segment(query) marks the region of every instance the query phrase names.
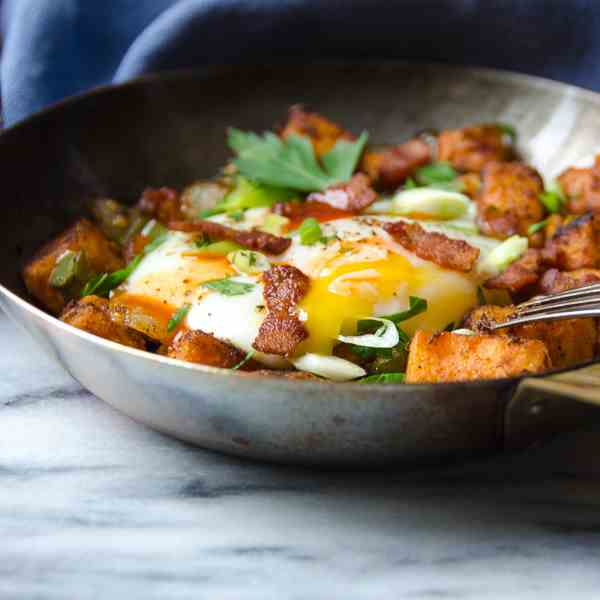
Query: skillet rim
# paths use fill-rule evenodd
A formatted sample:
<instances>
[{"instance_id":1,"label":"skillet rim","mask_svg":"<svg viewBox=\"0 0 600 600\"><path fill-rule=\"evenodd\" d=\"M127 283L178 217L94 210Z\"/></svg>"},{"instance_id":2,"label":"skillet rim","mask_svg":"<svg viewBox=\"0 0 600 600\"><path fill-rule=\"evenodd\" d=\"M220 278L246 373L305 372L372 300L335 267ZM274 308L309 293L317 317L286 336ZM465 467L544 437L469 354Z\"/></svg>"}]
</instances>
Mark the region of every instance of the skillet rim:
<instances>
[{"instance_id":1,"label":"skillet rim","mask_svg":"<svg viewBox=\"0 0 600 600\"><path fill-rule=\"evenodd\" d=\"M117 93L121 90L164 81L194 79L252 68L265 70L284 67L286 62L261 64L255 63L236 65L218 64L195 68L176 69L146 74L121 83L112 83L100 85L68 97L36 111L26 118L3 130L0 134L0 143L10 143L10 137L17 134L21 128L35 127L36 122L63 110L67 110L71 105L95 96ZM331 389L343 391L362 389L369 394L375 391L386 398L400 392L447 390L467 388L515 387L522 381L530 378L541 379L562 373L578 370L600 362L600 355L590 360L571 366L539 373L524 374L515 377L435 383L389 384L384 385L375 383L360 384L356 381L342 382L307 380L295 380L270 376L260 376L262 380L276 380L280 386L294 388L299 385L316 390ZM338 60L327 60L317 61L312 65L345 67L353 65L396 66L412 66L419 65L425 68L458 72L462 71L499 81L514 80L540 88L559 89L564 92L569 91L600 107L600 92L548 78L508 70L462 64L449 64L433 61L371 59L350 61ZM94 335L69 325L12 291L0 283L0 293L33 315L40 317L50 325L104 347L163 364L174 366L215 376L239 376L241 380L254 377L250 372L240 372L188 362L129 347Z\"/></svg>"}]
</instances>

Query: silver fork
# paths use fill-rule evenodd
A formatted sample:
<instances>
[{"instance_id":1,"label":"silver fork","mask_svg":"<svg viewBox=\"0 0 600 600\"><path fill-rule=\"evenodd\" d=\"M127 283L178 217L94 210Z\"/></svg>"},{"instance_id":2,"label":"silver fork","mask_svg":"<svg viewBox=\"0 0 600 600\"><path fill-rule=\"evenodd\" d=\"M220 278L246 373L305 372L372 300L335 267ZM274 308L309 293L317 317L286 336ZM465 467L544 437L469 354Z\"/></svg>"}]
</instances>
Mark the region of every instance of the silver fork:
<instances>
[{"instance_id":1,"label":"silver fork","mask_svg":"<svg viewBox=\"0 0 600 600\"><path fill-rule=\"evenodd\" d=\"M494 330L512 326L541 321L548 321L573 318L600 317L600 283L596 283L558 293L537 296L516 306L514 316L509 320L491 325L490 328Z\"/></svg>"}]
</instances>

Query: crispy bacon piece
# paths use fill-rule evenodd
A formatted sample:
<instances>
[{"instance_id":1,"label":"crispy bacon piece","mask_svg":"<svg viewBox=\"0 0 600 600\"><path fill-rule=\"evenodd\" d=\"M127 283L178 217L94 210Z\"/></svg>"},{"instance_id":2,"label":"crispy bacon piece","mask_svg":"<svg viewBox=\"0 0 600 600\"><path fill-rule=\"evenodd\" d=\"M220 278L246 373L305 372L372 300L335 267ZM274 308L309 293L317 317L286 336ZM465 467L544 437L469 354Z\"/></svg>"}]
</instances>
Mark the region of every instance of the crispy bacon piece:
<instances>
[{"instance_id":1,"label":"crispy bacon piece","mask_svg":"<svg viewBox=\"0 0 600 600\"><path fill-rule=\"evenodd\" d=\"M558 177L558 181L563 191L567 198L567 208L568 212L578 214L584 213L588 211L596 212L600 212L600 155L597 155L593 166L589 168L570 168L566 170Z\"/></svg>"},{"instance_id":2,"label":"crispy bacon piece","mask_svg":"<svg viewBox=\"0 0 600 600\"><path fill-rule=\"evenodd\" d=\"M378 186L385 189L394 189L399 186L420 167L431 161L431 150L429 145L423 140L415 138L401 144L390 149L381 151L367 150L364 155L361 164L361 168L372 180Z\"/></svg>"},{"instance_id":3,"label":"crispy bacon piece","mask_svg":"<svg viewBox=\"0 0 600 600\"><path fill-rule=\"evenodd\" d=\"M597 225L596 220L592 213L588 213L559 228L553 236L547 240L542 253L545 262L561 270L568 271L584 268L592 268L596 266L599 258L597 245Z\"/></svg>"},{"instance_id":4,"label":"crispy bacon piece","mask_svg":"<svg viewBox=\"0 0 600 600\"><path fill-rule=\"evenodd\" d=\"M233 241L249 249L275 255L281 254L292 244L290 239L277 236L258 230L242 231L207 220L201 220L193 222L177 221L172 221L168 223L168 228L173 230L202 233L215 240L228 240Z\"/></svg>"},{"instance_id":5,"label":"crispy bacon piece","mask_svg":"<svg viewBox=\"0 0 600 600\"><path fill-rule=\"evenodd\" d=\"M317 113L309 112L305 111L302 106L298 105L290 107L288 122L280 134L284 139L293 134L308 137L311 141L315 150L317 157L320 157L328 152L335 144L340 139L354 140L355 136L345 130L338 125L330 121Z\"/></svg>"},{"instance_id":6,"label":"crispy bacon piece","mask_svg":"<svg viewBox=\"0 0 600 600\"><path fill-rule=\"evenodd\" d=\"M231 345L216 338L212 335L199 330L187 330L177 334L168 348L167 356L190 362L223 368L231 368L239 364L245 357L245 353ZM251 369L250 361L239 368L243 369Z\"/></svg>"},{"instance_id":7,"label":"crispy bacon piece","mask_svg":"<svg viewBox=\"0 0 600 600\"><path fill-rule=\"evenodd\" d=\"M153 217L161 222L166 223L179 220L183 218L179 196L173 188L163 187L158 189L154 188L147 188L143 193L138 203L138 208L143 212Z\"/></svg>"},{"instance_id":8,"label":"crispy bacon piece","mask_svg":"<svg viewBox=\"0 0 600 600\"><path fill-rule=\"evenodd\" d=\"M308 337L308 332L296 312L296 306L306 294L310 283L309 278L298 269L290 265L277 265L272 267L263 275L264 289L263 293L269 313L260 328L253 345L255 349L261 352L286 356L291 355L298 344Z\"/></svg>"},{"instance_id":9,"label":"crispy bacon piece","mask_svg":"<svg viewBox=\"0 0 600 600\"><path fill-rule=\"evenodd\" d=\"M331 207L345 211L359 212L369 206L376 200L377 196L375 192L370 186L370 181L369 177L361 173L356 173L349 181L331 186L323 192L317 192L311 193L308 197L308 201L318 202L330 205Z\"/></svg>"},{"instance_id":10,"label":"crispy bacon piece","mask_svg":"<svg viewBox=\"0 0 600 600\"><path fill-rule=\"evenodd\" d=\"M466 272L470 271L474 266L481 251L462 240L452 239L440 233L427 231L417 223L398 222L384 224L384 229L401 245L421 258L435 263L444 268Z\"/></svg>"},{"instance_id":11,"label":"crispy bacon piece","mask_svg":"<svg viewBox=\"0 0 600 600\"><path fill-rule=\"evenodd\" d=\"M564 272L554 268L546 271L541 279L539 283L539 288L541 293L554 293L568 290L583 286L588 284L600 282L600 269L583 268L568 272Z\"/></svg>"},{"instance_id":12,"label":"crispy bacon piece","mask_svg":"<svg viewBox=\"0 0 600 600\"><path fill-rule=\"evenodd\" d=\"M490 279L485 283L485 287L491 289L504 289L514 293L530 285L534 285L538 281L542 263L539 250L534 249L529 249L523 256L509 266L504 272L497 276Z\"/></svg>"},{"instance_id":13,"label":"crispy bacon piece","mask_svg":"<svg viewBox=\"0 0 600 600\"><path fill-rule=\"evenodd\" d=\"M353 212L339 209L323 202L311 201L305 202L284 202L274 205L273 212L290 219L289 228L294 229L298 227L306 218L313 218L322 223L337 219L355 216Z\"/></svg>"},{"instance_id":14,"label":"crispy bacon piece","mask_svg":"<svg viewBox=\"0 0 600 600\"><path fill-rule=\"evenodd\" d=\"M483 233L489 236L503 239L515 234L526 236L529 226L542 220L544 215L544 210L538 196L543 190L543 182L540 176L533 168L519 162L500 163L496 162L486 166L482 174L483 180L481 189L477 197L478 223Z\"/></svg>"},{"instance_id":15,"label":"crispy bacon piece","mask_svg":"<svg viewBox=\"0 0 600 600\"><path fill-rule=\"evenodd\" d=\"M505 142L505 137L501 129L497 126L492 124L467 127L462 129L442 131L438 138L438 160L451 162L453 167L461 171L470 172L478 172L491 162L510 160L513 154L511 146Z\"/></svg>"}]
</instances>

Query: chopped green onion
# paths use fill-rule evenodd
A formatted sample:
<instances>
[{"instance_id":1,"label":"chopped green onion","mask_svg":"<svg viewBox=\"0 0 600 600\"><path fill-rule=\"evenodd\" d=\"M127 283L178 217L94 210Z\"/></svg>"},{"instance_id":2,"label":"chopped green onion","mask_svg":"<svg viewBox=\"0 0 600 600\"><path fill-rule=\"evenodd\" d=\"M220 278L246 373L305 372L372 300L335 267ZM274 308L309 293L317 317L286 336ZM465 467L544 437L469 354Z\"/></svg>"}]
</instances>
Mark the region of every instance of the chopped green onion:
<instances>
[{"instance_id":1,"label":"chopped green onion","mask_svg":"<svg viewBox=\"0 0 600 600\"><path fill-rule=\"evenodd\" d=\"M410 178L407 178L404 184L403 189L407 190L417 188L418 184L416 182L413 178L409 177Z\"/></svg>"},{"instance_id":2,"label":"chopped green onion","mask_svg":"<svg viewBox=\"0 0 600 600\"><path fill-rule=\"evenodd\" d=\"M496 127L504 134L509 136L511 140L511 143L515 143L517 136L517 131L512 125L504 123L496 123Z\"/></svg>"},{"instance_id":3,"label":"chopped green onion","mask_svg":"<svg viewBox=\"0 0 600 600\"><path fill-rule=\"evenodd\" d=\"M141 232L142 236L149 238L153 240L160 236L168 233L168 229L158 221L153 219L146 223Z\"/></svg>"},{"instance_id":4,"label":"chopped green onion","mask_svg":"<svg viewBox=\"0 0 600 600\"><path fill-rule=\"evenodd\" d=\"M300 243L303 245L312 245L323 240L323 233L319 222L314 218L311 217L304 220L298 229L298 233L300 238Z\"/></svg>"},{"instance_id":5,"label":"chopped green onion","mask_svg":"<svg viewBox=\"0 0 600 600\"><path fill-rule=\"evenodd\" d=\"M445 332L452 332L455 326L455 322L453 321L449 323L448 324L443 330Z\"/></svg>"},{"instance_id":6,"label":"chopped green onion","mask_svg":"<svg viewBox=\"0 0 600 600\"><path fill-rule=\"evenodd\" d=\"M550 213L557 213L561 212L565 203L565 198L560 189L556 189L552 190L547 190L538 195L541 202Z\"/></svg>"},{"instance_id":7,"label":"chopped green onion","mask_svg":"<svg viewBox=\"0 0 600 600\"><path fill-rule=\"evenodd\" d=\"M232 252L227 255L228 260L235 266L238 271L249 274L257 274L268 270L271 266L269 261L264 254L249 250L243 249Z\"/></svg>"},{"instance_id":8,"label":"chopped green onion","mask_svg":"<svg viewBox=\"0 0 600 600\"><path fill-rule=\"evenodd\" d=\"M289 224L290 220L284 216L273 213L269 213L265 218L262 224L259 228L261 230L274 235L281 235L285 226Z\"/></svg>"},{"instance_id":9,"label":"chopped green onion","mask_svg":"<svg viewBox=\"0 0 600 600\"><path fill-rule=\"evenodd\" d=\"M59 258L50 274L49 283L52 287L59 288L65 287L76 279L82 268L82 263L85 259L81 251L76 252L71 250L66 250Z\"/></svg>"},{"instance_id":10,"label":"chopped green onion","mask_svg":"<svg viewBox=\"0 0 600 600\"><path fill-rule=\"evenodd\" d=\"M476 332L472 330L464 328L458 328L460 329L453 330L452 333L457 335L470 336L476 335Z\"/></svg>"},{"instance_id":11,"label":"chopped green onion","mask_svg":"<svg viewBox=\"0 0 600 600\"><path fill-rule=\"evenodd\" d=\"M212 210L212 214L216 214L226 212L230 216L242 214L244 210L262 207L270 207L279 202L290 200L295 194L289 190L284 188L261 184L241 176L237 176L236 185L232 191L227 194Z\"/></svg>"},{"instance_id":12,"label":"chopped green onion","mask_svg":"<svg viewBox=\"0 0 600 600\"><path fill-rule=\"evenodd\" d=\"M528 247L528 242L527 238L514 235L504 241L493 249L483 261L478 264L478 271L485 274L490 277L493 277L504 271L510 264L518 259L524 254Z\"/></svg>"},{"instance_id":13,"label":"chopped green onion","mask_svg":"<svg viewBox=\"0 0 600 600\"><path fill-rule=\"evenodd\" d=\"M158 248L167 238L169 234L165 233L159 233L155 239L145 246L142 252L134 257L124 268L109 274L105 273L99 274L88 281L81 292L81 297L94 294L101 296L106 296L128 278L138 266L144 257Z\"/></svg>"},{"instance_id":14,"label":"chopped green onion","mask_svg":"<svg viewBox=\"0 0 600 600\"><path fill-rule=\"evenodd\" d=\"M415 176L418 183L422 185L429 185L444 182L449 182L457 178L458 174L452 166L447 162L443 161L439 161L419 168L416 172Z\"/></svg>"},{"instance_id":15,"label":"chopped green onion","mask_svg":"<svg viewBox=\"0 0 600 600\"><path fill-rule=\"evenodd\" d=\"M229 240L223 240L217 242L209 243L202 246L197 246L199 255L225 256L242 248L241 245Z\"/></svg>"},{"instance_id":16,"label":"chopped green onion","mask_svg":"<svg viewBox=\"0 0 600 600\"><path fill-rule=\"evenodd\" d=\"M225 296L234 296L247 294L254 289L255 285L256 284L237 281L231 278L226 278L222 279L219 279L206 282L201 285L204 287L216 291Z\"/></svg>"},{"instance_id":17,"label":"chopped green onion","mask_svg":"<svg viewBox=\"0 0 600 600\"><path fill-rule=\"evenodd\" d=\"M199 248L197 249L204 248L212 243L209 237L205 234L201 234L200 238L195 239L193 243L195 248Z\"/></svg>"},{"instance_id":18,"label":"chopped green onion","mask_svg":"<svg viewBox=\"0 0 600 600\"><path fill-rule=\"evenodd\" d=\"M533 235L542 230L545 228L549 221L549 219L545 219L541 221L533 224L528 227L527 232L528 235Z\"/></svg>"},{"instance_id":19,"label":"chopped green onion","mask_svg":"<svg viewBox=\"0 0 600 600\"><path fill-rule=\"evenodd\" d=\"M231 370L237 370L244 365L255 355L256 351L252 348L240 362L231 368Z\"/></svg>"},{"instance_id":20,"label":"chopped green onion","mask_svg":"<svg viewBox=\"0 0 600 600\"><path fill-rule=\"evenodd\" d=\"M397 313L383 317L383 318L391 321L397 324L424 312L427 310L427 300L423 298L413 296L409 296L409 308L403 312Z\"/></svg>"},{"instance_id":21,"label":"chopped green onion","mask_svg":"<svg viewBox=\"0 0 600 600\"><path fill-rule=\"evenodd\" d=\"M394 213L405 216L416 215L425 215L431 218L446 220L455 219L467 214L472 201L466 196L457 192L431 187L422 187L409 190L401 190L393 196L391 209Z\"/></svg>"},{"instance_id":22,"label":"chopped green onion","mask_svg":"<svg viewBox=\"0 0 600 600\"><path fill-rule=\"evenodd\" d=\"M183 305L183 306L176 310L172 317L169 320L167 326L167 332L170 333L175 330L180 323L187 315L191 307L191 304L187 303Z\"/></svg>"},{"instance_id":23,"label":"chopped green onion","mask_svg":"<svg viewBox=\"0 0 600 600\"><path fill-rule=\"evenodd\" d=\"M336 338L342 342L352 344L357 346L373 348L393 348L397 346L400 341L400 337L397 327L393 322L383 319L375 317L359 321L359 323L375 323L379 324L375 331L353 336L346 336L340 335Z\"/></svg>"},{"instance_id":24,"label":"chopped green onion","mask_svg":"<svg viewBox=\"0 0 600 600\"><path fill-rule=\"evenodd\" d=\"M371 375L362 378L358 380L358 383L362 383L395 384L400 383L404 383L405 379L405 373L380 373L378 374Z\"/></svg>"}]
</instances>

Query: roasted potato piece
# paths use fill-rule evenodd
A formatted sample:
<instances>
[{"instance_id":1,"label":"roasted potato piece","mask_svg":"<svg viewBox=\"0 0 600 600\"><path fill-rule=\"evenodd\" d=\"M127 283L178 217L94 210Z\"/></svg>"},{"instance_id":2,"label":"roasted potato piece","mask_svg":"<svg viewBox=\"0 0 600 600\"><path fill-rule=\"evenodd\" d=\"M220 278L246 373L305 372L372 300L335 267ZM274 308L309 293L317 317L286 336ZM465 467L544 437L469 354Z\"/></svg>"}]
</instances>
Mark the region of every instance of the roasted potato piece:
<instances>
[{"instance_id":1,"label":"roasted potato piece","mask_svg":"<svg viewBox=\"0 0 600 600\"><path fill-rule=\"evenodd\" d=\"M438 138L438 160L450 162L455 169L465 172L480 172L488 163L509 160L514 156L512 146L507 142L505 134L500 127L493 124L489 125L484 124L455 130L446 130L441 132Z\"/></svg>"},{"instance_id":2,"label":"roasted potato piece","mask_svg":"<svg viewBox=\"0 0 600 600\"><path fill-rule=\"evenodd\" d=\"M543 219L544 209L539 199L539 195L543 190L543 181L537 172L532 168L522 163L516 162L499 163L495 162L486 166L482 174L482 186L476 198L478 217L478 223L483 234L493 237L503 239L515 234L526 236L529 227Z\"/></svg>"},{"instance_id":3,"label":"roasted potato piece","mask_svg":"<svg viewBox=\"0 0 600 600\"><path fill-rule=\"evenodd\" d=\"M529 249L523 256L514 262L501 274L486 281L484 285L486 289L503 289L513 293L519 292L523 289L536 284L539 279L541 267L541 254L539 250L533 249Z\"/></svg>"},{"instance_id":4,"label":"roasted potato piece","mask_svg":"<svg viewBox=\"0 0 600 600\"><path fill-rule=\"evenodd\" d=\"M191 330L178 333L173 340L167 351L167 356L190 362L223 368L231 368L239 364L245 357L245 353L227 343L220 341L212 335L199 330ZM250 361L240 368L247 370L250 366Z\"/></svg>"},{"instance_id":5,"label":"roasted potato piece","mask_svg":"<svg viewBox=\"0 0 600 600\"><path fill-rule=\"evenodd\" d=\"M545 262L562 270L568 271L585 268L592 268L596 266L599 258L597 224L592 213L588 213L570 222L566 225L559 227L551 238L547 240L543 252L543 257Z\"/></svg>"},{"instance_id":6,"label":"roasted potato piece","mask_svg":"<svg viewBox=\"0 0 600 600\"><path fill-rule=\"evenodd\" d=\"M552 293L564 291L586 285L592 283L600 282L600 269L591 269L585 268L567 272L562 272L557 269L550 269L545 272L539 283L540 293Z\"/></svg>"},{"instance_id":7,"label":"roasted potato piece","mask_svg":"<svg viewBox=\"0 0 600 600\"><path fill-rule=\"evenodd\" d=\"M183 218L179 196L175 190L167 187L163 187L158 189L152 188L147 188L143 193L137 205L141 212L156 219L162 223L167 223L171 221L177 221Z\"/></svg>"},{"instance_id":8,"label":"roasted potato piece","mask_svg":"<svg viewBox=\"0 0 600 600\"><path fill-rule=\"evenodd\" d=\"M200 218L203 211L211 209L227 195L229 188L225 183L217 181L196 181L184 189L181 195L180 206L181 212L186 219L191 220L195 220Z\"/></svg>"},{"instance_id":9,"label":"roasted potato piece","mask_svg":"<svg viewBox=\"0 0 600 600\"><path fill-rule=\"evenodd\" d=\"M553 367L558 368L571 366L593 358L597 339L595 319L570 319L560 321L540 322L516 326L500 330L501 334L509 334L525 339L533 339L543 341L547 348ZM474 309L465 320L465 326L476 331L488 332L490 324L504 322L514 314L514 306L503 307L487 305Z\"/></svg>"},{"instance_id":10,"label":"roasted potato piece","mask_svg":"<svg viewBox=\"0 0 600 600\"><path fill-rule=\"evenodd\" d=\"M538 340L516 338L503 335L460 335L449 332L433 333L418 330L413 338L410 346L406 377L406 383L445 382L508 377L544 371L552 366L548 351L544 343Z\"/></svg>"},{"instance_id":11,"label":"roasted potato piece","mask_svg":"<svg viewBox=\"0 0 600 600\"><path fill-rule=\"evenodd\" d=\"M598 155L593 166L589 168L570 168L566 170L558 177L558 181L567 199L567 211L571 213L580 214L590 211L595 212L600 212L600 155Z\"/></svg>"},{"instance_id":12,"label":"roasted potato piece","mask_svg":"<svg viewBox=\"0 0 600 600\"><path fill-rule=\"evenodd\" d=\"M123 267L124 263L117 245L107 239L100 229L86 219L80 219L62 234L41 248L25 267L23 275L27 288L31 294L53 314L59 314L69 299L63 290L52 286L49 281L53 270L61 256L68 250L76 252L82 251L90 269L98 273L115 271Z\"/></svg>"},{"instance_id":13,"label":"roasted potato piece","mask_svg":"<svg viewBox=\"0 0 600 600\"><path fill-rule=\"evenodd\" d=\"M88 296L76 302L70 302L60 316L62 321L75 327L106 339L131 347L144 350L147 343L141 334L113 321L110 315L108 300L95 296Z\"/></svg>"},{"instance_id":14,"label":"roasted potato piece","mask_svg":"<svg viewBox=\"0 0 600 600\"><path fill-rule=\"evenodd\" d=\"M293 134L308 137L311 141L315 150L317 157L320 157L332 149L336 142L340 139L354 140L355 136L345 130L317 113L306 112L301 106L294 106L290 109L288 121L280 134L284 139Z\"/></svg>"},{"instance_id":15,"label":"roasted potato piece","mask_svg":"<svg viewBox=\"0 0 600 600\"><path fill-rule=\"evenodd\" d=\"M369 176L375 186L385 189L394 189L398 187L420 167L431 161L431 150L429 145L423 140L416 138L403 143L397 146L382 150L368 148L365 152L361 164L361 170Z\"/></svg>"}]
</instances>

